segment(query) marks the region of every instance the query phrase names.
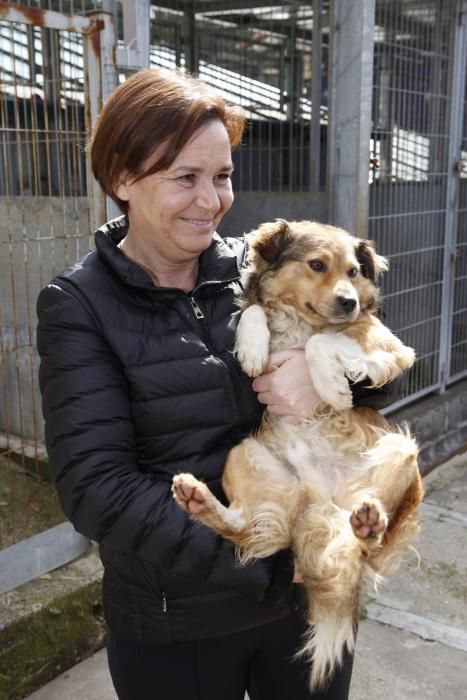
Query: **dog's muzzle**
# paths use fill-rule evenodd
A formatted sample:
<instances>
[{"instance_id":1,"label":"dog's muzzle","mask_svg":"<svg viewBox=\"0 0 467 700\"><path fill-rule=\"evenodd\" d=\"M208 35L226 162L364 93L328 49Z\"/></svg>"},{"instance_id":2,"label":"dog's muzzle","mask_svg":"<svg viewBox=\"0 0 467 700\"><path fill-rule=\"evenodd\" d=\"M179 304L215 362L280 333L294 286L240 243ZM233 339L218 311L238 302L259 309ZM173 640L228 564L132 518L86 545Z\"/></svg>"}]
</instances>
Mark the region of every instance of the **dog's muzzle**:
<instances>
[{"instance_id":1,"label":"dog's muzzle","mask_svg":"<svg viewBox=\"0 0 467 700\"><path fill-rule=\"evenodd\" d=\"M338 296L336 299L338 309L342 311L346 314L350 314L355 310L357 303L356 299L352 297Z\"/></svg>"}]
</instances>

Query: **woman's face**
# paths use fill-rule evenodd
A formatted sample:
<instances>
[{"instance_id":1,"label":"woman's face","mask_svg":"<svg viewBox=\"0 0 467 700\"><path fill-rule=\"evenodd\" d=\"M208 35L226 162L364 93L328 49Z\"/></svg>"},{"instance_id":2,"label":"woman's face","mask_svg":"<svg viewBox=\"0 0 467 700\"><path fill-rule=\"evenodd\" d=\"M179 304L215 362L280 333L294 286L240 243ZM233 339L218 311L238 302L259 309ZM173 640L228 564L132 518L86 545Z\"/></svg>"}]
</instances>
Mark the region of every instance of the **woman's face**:
<instances>
[{"instance_id":1,"label":"woman's face","mask_svg":"<svg viewBox=\"0 0 467 700\"><path fill-rule=\"evenodd\" d=\"M134 244L141 246L149 253L170 263L184 262L198 256L209 247L214 232L220 220L232 205L233 197L230 177L233 171L229 138L226 129L220 120L213 120L198 130L182 150L169 169L155 173L135 182L128 180L121 182L116 189L117 196L128 203L129 233ZM158 155L156 150L154 158Z\"/></svg>"}]
</instances>

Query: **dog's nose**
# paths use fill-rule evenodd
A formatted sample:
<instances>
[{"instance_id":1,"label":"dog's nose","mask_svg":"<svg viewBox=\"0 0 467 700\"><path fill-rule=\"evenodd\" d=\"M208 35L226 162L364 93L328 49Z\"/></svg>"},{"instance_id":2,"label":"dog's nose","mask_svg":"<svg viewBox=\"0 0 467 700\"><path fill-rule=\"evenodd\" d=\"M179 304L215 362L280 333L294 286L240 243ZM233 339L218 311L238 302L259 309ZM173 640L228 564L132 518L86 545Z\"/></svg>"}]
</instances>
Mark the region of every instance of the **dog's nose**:
<instances>
[{"instance_id":1,"label":"dog's nose","mask_svg":"<svg viewBox=\"0 0 467 700\"><path fill-rule=\"evenodd\" d=\"M355 298L339 296L338 295L337 300L338 304L345 313L351 313L355 308L357 303Z\"/></svg>"}]
</instances>

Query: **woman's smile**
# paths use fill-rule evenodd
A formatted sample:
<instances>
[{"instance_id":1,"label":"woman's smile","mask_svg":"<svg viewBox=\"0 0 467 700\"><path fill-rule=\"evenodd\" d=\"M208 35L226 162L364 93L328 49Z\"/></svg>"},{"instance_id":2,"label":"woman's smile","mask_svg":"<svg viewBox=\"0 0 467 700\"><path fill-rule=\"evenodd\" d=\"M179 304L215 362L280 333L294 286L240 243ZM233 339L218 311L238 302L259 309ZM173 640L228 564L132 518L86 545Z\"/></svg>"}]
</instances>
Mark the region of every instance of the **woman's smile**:
<instances>
[{"instance_id":1,"label":"woman's smile","mask_svg":"<svg viewBox=\"0 0 467 700\"><path fill-rule=\"evenodd\" d=\"M233 197L230 177L233 170L229 137L226 129L220 120L214 119L199 129L181 151L170 167L164 171L158 171L139 180L123 180L117 189L118 196L128 202L129 229L125 246L131 247L133 258L157 269L162 264L181 264L195 260L210 244L219 221L232 205ZM157 149L151 158L158 157Z\"/></svg>"}]
</instances>

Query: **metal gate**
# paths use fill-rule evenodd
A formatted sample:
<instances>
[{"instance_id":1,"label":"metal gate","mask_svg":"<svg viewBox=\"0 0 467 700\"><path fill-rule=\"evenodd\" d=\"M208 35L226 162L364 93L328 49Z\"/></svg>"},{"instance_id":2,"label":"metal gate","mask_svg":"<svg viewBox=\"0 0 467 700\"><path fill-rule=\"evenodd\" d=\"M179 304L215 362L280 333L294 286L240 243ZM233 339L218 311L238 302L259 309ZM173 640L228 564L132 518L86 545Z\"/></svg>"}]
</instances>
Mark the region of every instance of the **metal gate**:
<instances>
[{"instance_id":1,"label":"metal gate","mask_svg":"<svg viewBox=\"0 0 467 700\"><path fill-rule=\"evenodd\" d=\"M467 51L465 38L467 19L467 3L464 3L463 23L464 31L464 42L459 49L459 60L458 75L460 99L455 111L455 115L461 127L460 146L459 152L456 151L456 144L453 144L453 165L456 186L452 193L455 216L453 223L453 238L449 262L453 270L453 293L449 311L452 321L450 336L451 342L449 351L447 380L451 382L467 375L467 83L465 66L467 62Z\"/></svg>"},{"instance_id":2,"label":"metal gate","mask_svg":"<svg viewBox=\"0 0 467 700\"><path fill-rule=\"evenodd\" d=\"M417 349L418 359L410 375L404 403L437 389L443 390L449 383L467 374L466 214L466 119L465 102L466 68L466 2L457 0L376 0L374 44L373 127L371 147L369 236L377 241L379 250L390 258L392 271L384 288L386 320L389 326L398 331L405 342ZM464 138L461 148L462 122Z\"/></svg>"},{"instance_id":3,"label":"metal gate","mask_svg":"<svg viewBox=\"0 0 467 700\"><path fill-rule=\"evenodd\" d=\"M189 3L182 0L162 0L152 3L150 65L170 67L181 66L196 73L228 99L244 108L248 118L248 125L242 147L234 152L235 171L233 179L237 206L221 221L220 232L226 235L237 235L266 220L278 217L327 219L327 199L324 192L326 179L326 145L329 33L327 23L330 0L258 2L233 3L211 0Z\"/></svg>"},{"instance_id":4,"label":"metal gate","mask_svg":"<svg viewBox=\"0 0 467 700\"><path fill-rule=\"evenodd\" d=\"M39 290L61 269L84 254L90 248L90 233L96 224L105 220L105 199L95 185L84 155L86 139L104 96L113 87L112 50L114 43L112 18L106 14L71 15L0 1L0 153L0 382L1 390L0 413L0 591L8 589L72 559L87 542L68 524L57 525L63 518L49 483L43 481L47 467L42 448L42 421L38 395L37 360L35 349L35 303Z\"/></svg>"}]
</instances>

